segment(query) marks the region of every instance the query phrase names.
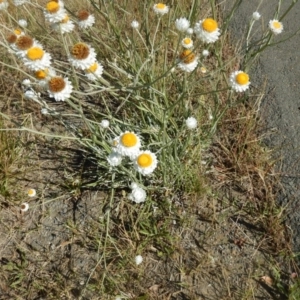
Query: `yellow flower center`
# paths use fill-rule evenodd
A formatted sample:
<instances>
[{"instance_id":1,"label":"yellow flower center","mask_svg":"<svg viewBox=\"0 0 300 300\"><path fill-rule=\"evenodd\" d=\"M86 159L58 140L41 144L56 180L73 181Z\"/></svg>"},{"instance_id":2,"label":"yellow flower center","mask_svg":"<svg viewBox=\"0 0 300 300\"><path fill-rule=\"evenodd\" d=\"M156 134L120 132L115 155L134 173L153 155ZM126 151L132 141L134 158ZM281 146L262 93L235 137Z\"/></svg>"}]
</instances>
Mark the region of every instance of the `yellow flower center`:
<instances>
[{"instance_id":1,"label":"yellow flower center","mask_svg":"<svg viewBox=\"0 0 300 300\"><path fill-rule=\"evenodd\" d=\"M41 80L46 78L47 74L46 70L39 70L35 72L35 76L36 78Z\"/></svg>"},{"instance_id":2,"label":"yellow flower center","mask_svg":"<svg viewBox=\"0 0 300 300\"><path fill-rule=\"evenodd\" d=\"M217 22L213 19L212 18L209 18L205 19L202 23L202 28L206 31L210 33L215 31L218 27L218 26Z\"/></svg>"},{"instance_id":3,"label":"yellow flower center","mask_svg":"<svg viewBox=\"0 0 300 300\"><path fill-rule=\"evenodd\" d=\"M160 10L161 10L165 9L166 5L162 3L158 3L157 5L156 3L156 8Z\"/></svg>"},{"instance_id":4,"label":"yellow flower center","mask_svg":"<svg viewBox=\"0 0 300 300\"><path fill-rule=\"evenodd\" d=\"M187 45L191 44L192 40L189 38L184 38L183 42L186 46Z\"/></svg>"},{"instance_id":5,"label":"yellow flower center","mask_svg":"<svg viewBox=\"0 0 300 300\"><path fill-rule=\"evenodd\" d=\"M280 29L282 26L280 22L276 21L273 22L273 27L276 29Z\"/></svg>"},{"instance_id":6,"label":"yellow flower center","mask_svg":"<svg viewBox=\"0 0 300 300\"><path fill-rule=\"evenodd\" d=\"M91 73L93 73L97 70L98 66L97 62L93 63L86 71L86 72Z\"/></svg>"},{"instance_id":7,"label":"yellow flower center","mask_svg":"<svg viewBox=\"0 0 300 300\"><path fill-rule=\"evenodd\" d=\"M61 22L62 23L67 23L69 21L69 17L70 16L66 15L65 16Z\"/></svg>"},{"instance_id":8,"label":"yellow flower center","mask_svg":"<svg viewBox=\"0 0 300 300\"><path fill-rule=\"evenodd\" d=\"M153 160L152 159L151 155L147 153L142 153L144 154L140 154L137 159L137 162L140 167L146 168L152 165Z\"/></svg>"},{"instance_id":9,"label":"yellow flower center","mask_svg":"<svg viewBox=\"0 0 300 300\"><path fill-rule=\"evenodd\" d=\"M126 147L132 147L136 145L138 141L137 136L133 133L126 133L122 135L121 140L122 145Z\"/></svg>"},{"instance_id":10,"label":"yellow flower center","mask_svg":"<svg viewBox=\"0 0 300 300\"><path fill-rule=\"evenodd\" d=\"M33 189L29 189L28 192L28 196L31 196L35 194L35 190Z\"/></svg>"},{"instance_id":11,"label":"yellow flower center","mask_svg":"<svg viewBox=\"0 0 300 300\"><path fill-rule=\"evenodd\" d=\"M44 54L43 48L42 50L40 47L34 47L30 48L27 52L27 57L31 60L37 60L42 58Z\"/></svg>"},{"instance_id":12,"label":"yellow flower center","mask_svg":"<svg viewBox=\"0 0 300 300\"><path fill-rule=\"evenodd\" d=\"M65 88L66 84L63 78L61 77L54 77L49 80L49 89L50 91L55 93L60 92Z\"/></svg>"},{"instance_id":13,"label":"yellow flower center","mask_svg":"<svg viewBox=\"0 0 300 300\"><path fill-rule=\"evenodd\" d=\"M59 10L60 6L59 5L56 1L52 1L48 2L46 6L46 10L51 13L55 13Z\"/></svg>"},{"instance_id":14,"label":"yellow flower center","mask_svg":"<svg viewBox=\"0 0 300 300\"><path fill-rule=\"evenodd\" d=\"M22 32L21 30L17 28L17 29L14 30L14 32L16 35L20 35Z\"/></svg>"},{"instance_id":15,"label":"yellow flower center","mask_svg":"<svg viewBox=\"0 0 300 300\"><path fill-rule=\"evenodd\" d=\"M194 61L196 56L191 50L185 50L180 54L180 58L184 63L188 64Z\"/></svg>"},{"instance_id":16,"label":"yellow flower center","mask_svg":"<svg viewBox=\"0 0 300 300\"><path fill-rule=\"evenodd\" d=\"M247 74L243 72L236 75L236 82L241 85L244 85L248 83L249 82L249 78L248 74Z\"/></svg>"},{"instance_id":17,"label":"yellow flower center","mask_svg":"<svg viewBox=\"0 0 300 300\"><path fill-rule=\"evenodd\" d=\"M90 51L88 46L84 43L76 43L71 50L72 55L77 59L81 60L87 58L89 55Z\"/></svg>"}]
</instances>

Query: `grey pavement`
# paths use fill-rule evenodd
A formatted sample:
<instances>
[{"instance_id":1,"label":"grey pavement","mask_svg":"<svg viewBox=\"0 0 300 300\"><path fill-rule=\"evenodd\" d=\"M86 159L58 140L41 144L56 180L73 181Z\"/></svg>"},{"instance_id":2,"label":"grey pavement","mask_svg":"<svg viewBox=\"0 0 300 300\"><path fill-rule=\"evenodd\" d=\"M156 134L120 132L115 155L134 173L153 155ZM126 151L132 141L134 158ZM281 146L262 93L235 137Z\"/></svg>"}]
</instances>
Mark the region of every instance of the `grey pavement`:
<instances>
[{"instance_id":1,"label":"grey pavement","mask_svg":"<svg viewBox=\"0 0 300 300\"><path fill-rule=\"evenodd\" d=\"M300 33L288 40L266 49L261 56L257 65L250 70L251 82L253 83L252 91L257 91L257 89L266 78L267 85L261 106L260 114L264 124L264 128L265 142L270 148L274 149L274 153L277 160L277 170L280 174L282 190L278 197L279 203L284 206L287 205L287 225L290 226L293 233L293 249L300 254L300 135ZM245 34L246 28L254 11L258 11L262 16L260 20L255 24L255 28L267 28L269 20L273 19L278 5L278 0L242 0L240 6L237 10L229 27L232 32L232 37L238 42ZM273 39L273 43L287 38L300 27L300 0L299 0L282 21L284 27L284 31ZM219 2L226 15L236 0L224 0ZM280 9L279 18L283 15L283 13L293 1L291 0L282 0Z\"/></svg>"}]
</instances>

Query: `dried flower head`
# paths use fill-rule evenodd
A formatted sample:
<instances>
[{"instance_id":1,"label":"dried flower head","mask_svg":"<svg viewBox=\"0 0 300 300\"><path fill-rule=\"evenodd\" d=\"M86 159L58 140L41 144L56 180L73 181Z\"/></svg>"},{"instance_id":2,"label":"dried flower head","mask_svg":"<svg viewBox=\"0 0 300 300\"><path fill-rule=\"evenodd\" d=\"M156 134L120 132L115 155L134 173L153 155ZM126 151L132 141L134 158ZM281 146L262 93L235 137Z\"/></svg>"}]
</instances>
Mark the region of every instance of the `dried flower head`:
<instances>
[{"instance_id":1,"label":"dried flower head","mask_svg":"<svg viewBox=\"0 0 300 300\"><path fill-rule=\"evenodd\" d=\"M84 10L80 10L77 14L77 16L80 21L84 21L87 20L90 15L90 13L86 10L82 9Z\"/></svg>"},{"instance_id":2,"label":"dried flower head","mask_svg":"<svg viewBox=\"0 0 300 300\"><path fill-rule=\"evenodd\" d=\"M73 88L73 87L71 83L68 79L69 78L63 78L60 76L55 76L51 78L50 78L48 82L47 83L49 96L57 101L64 101L68 98L69 98L72 92Z\"/></svg>"},{"instance_id":3,"label":"dried flower head","mask_svg":"<svg viewBox=\"0 0 300 300\"><path fill-rule=\"evenodd\" d=\"M84 43L78 43L74 45L71 50L71 54L72 54L74 58L82 60L88 57L90 52L88 45L87 45Z\"/></svg>"},{"instance_id":4,"label":"dried flower head","mask_svg":"<svg viewBox=\"0 0 300 300\"><path fill-rule=\"evenodd\" d=\"M7 42L10 44L14 44L17 40L17 35L16 35L13 33L9 35L6 37Z\"/></svg>"},{"instance_id":5,"label":"dried flower head","mask_svg":"<svg viewBox=\"0 0 300 300\"><path fill-rule=\"evenodd\" d=\"M66 84L63 78L58 76L50 79L48 84L49 86L49 90L54 93L61 92L65 88Z\"/></svg>"},{"instance_id":6,"label":"dried flower head","mask_svg":"<svg viewBox=\"0 0 300 300\"><path fill-rule=\"evenodd\" d=\"M86 29L92 26L95 22L95 17L86 10L80 10L77 14L78 20L78 24L80 28L85 29Z\"/></svg>"},{"instance_id":7,"label":"dried flower head","mask_svg":"<svg viewBox=\"0 0 300 300\"><path fill-rule=\"evenodd\" d=\"M195 53L190 50L185 50L181 52L180 56L179 56L181 61L182 61L186 64L188 64L194 61L196 57Z\"/></svg>"},{"instance_id":8,"label":"dried flower head","mask_svg":"<svg viewBox=\"0 0 300 300\"><path fill-rule=\"evenodd\" d=\"M69 61L75 68L79 68L83 70L85 70L89 68L95 63L96 59L96 53L94 49L85 43L79 42L72 47L71 52L71 56L69 57Z\"/></svg>"},{"instance_id":9,"label":"dried flower head","mask_svg":"<svg viewBox=\"0 0 300 300\"><path fill-rule=\"evenodd\" d=\"M17 48L20 50L26 50L32 47L34 43L34 41L30 36L24 35L22 36L21 36L17 39L16 44Z\"/></svg>"},{"instance_id":10,"label":"dried flower head","mask_svg":"<svg viewBox=\"0 0 300 300\"><path fill-rule=\"evenodd\" d=\"M25 212L28 211L29 207L29 204L25 202L26 203L22 203L20 207L21 212Z\"/></svg>"}]
</instances>

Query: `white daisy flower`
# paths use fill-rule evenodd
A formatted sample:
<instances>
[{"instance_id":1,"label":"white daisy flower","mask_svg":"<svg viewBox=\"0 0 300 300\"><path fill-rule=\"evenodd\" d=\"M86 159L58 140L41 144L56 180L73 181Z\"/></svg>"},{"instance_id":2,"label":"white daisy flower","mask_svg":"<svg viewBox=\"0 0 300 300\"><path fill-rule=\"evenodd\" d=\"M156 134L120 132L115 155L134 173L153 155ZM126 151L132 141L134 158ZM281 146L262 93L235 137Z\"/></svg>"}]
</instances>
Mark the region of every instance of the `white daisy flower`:
<instances>
[{"instance_id":1,"label":"white daisy flower","mask_svg":"<svg viewBox=\"0 0 300 300\"><path fill-rule=\"evenodd\" d=\"M27 195L30 197L35 197L36 195L36 190L31 188L31 190L30 188L27 192Z\"/></svg>"},{"instance_id":2,"label":"white daisy flower","mask_svg":"<svg viewBox=\"0 0 300 300\"><path fill-rule=\"evenodd\" d=\"M36 100L37 98L37 94L32 90L30 89L26 91L25 90L24 97L26 100Z\"/></svg>"},{"instance_id":3,"label":"white daisy flower","mask_svg":"<svg viewBox=\"0 0 300 300\"><path fill-rule=\"evenodd\" d=\"M242 92L246 91L249 87L250 86L249 75L246 73L242 71L236 71L232 73L231 74L229 80L232 87L236 92Z\"/></svg>"},{"instance_id":4,"label":"white daisy flower","mask_svg":"<svg viewBox=\"0 0 300 300\"><path fill-rule=\"evenodd\" d=\"M70 20L68 15L65 15L65 17L61 22L52 24L52 27L55 31L63 33L67 33L72 32L75 26L73 22Z\"/></svg>"},{"instance_id":5,"label":"white daisy flower","mask_svg":"<svg viewBox=\"0 0 300 300\"><path fill-rule=\"evenodd\" d=\"M220 30L217 23L214 19L210 18L209 18L202 20L195 24L194 31L198 38L204 42L207 43L213 43L217 41L219 37L220 33Z\"/></svg>"},{"instance_id":6,"label":"white daisy flower","mask_svg":"<svg viewBox=\"0 0 300 300\"><path fill-rule=\"evenodd\" d=\"M100 126L105 129L108 128L109 128L110 123L109 120L104 119L104 120L101 121Z\"/></svg>"},{"instance_id":7,"label":"white daisy flower","mask_svg":"<svg viewBox=\"0 0 300 300\"><path fill-rule=\"evenodd\" d=\"M22 19L18 20L18 23L20 27L26 28L28 24L26 20L25 19Z\"/></svg>"},{"instance_id":8,"label":"white daisy flower","mask_svg":"<svg viewBox=\"0 0 300 300\"><path fill-rule=\"evenodd\" d=\"M253 13L252 18L255 20L259 20L261 17L260 13L256 11L256 12Z\"/></svg>"},{"instance_id":9,"label":"white daisy flower","mask_svg":"<svg viewBox=\"0 0 300 300\"><path fill-rule=\"evenodd\" d=\"M162 3L158 3L154 5L153 8L154 12L159 15L163 15L168 13L169 11L169 7L166 5Z\"/></svg>"},{"instance_id":10,"label":"white daisy flower","mask_svg":"<svg viewBox=\"0 0 300 300\"><path fill-rule=\"evenodd\" d=\"M180 19L176 19L175 24L175 26L177 30L183 32L187 31L188 27L189 29L190 23L186 18L178 18Z\"/></svg>"},{"instance_id":11,"label":"white daisy flower","mask_svg":"<svg viewBox=\"0 0 300 300\"><path fill-rule=\"evenodd\" d=\"M88 79L92 81L95 81L99 79L100 76L101 78L103 71L103 67L100 63L96 61L90 67L85 70L85 74Z\"/></svg>"},{"instance_id":12,"label":"white daisy flower","mask_svg":"<svg viewBox=\"0 0 300 300\"><path fill-rule=\"evenodd\" d=\"M48 89L48 93L50 97L55 99L55 101L63 101L68 98L70 97L73 88L71 82L67 79L69 78L64 78L60 76L55 76L50 79L47 84Z\"/></svg>"},{"instance_id":13,"label":"white daisy flower","mask_svg":"<svg viewBox=\"0 0 300 300\"><path fill-rule=\"evenodd\" d=\"M94 63L96 60L96 54L94 49L85 43L79 42L73 46L70 52L71 52L71 56L69 57L69 61L75 68L79 68L83 70L90 68Z\"/></svg>"},{"instance_id":14,"label":"white daisy flower","mask_svg":"<svg viewBox=\"0 0 300 300\"><path fill-rule=\"evenodd\" d=\"M178 63L178 67L182 70L186 72L191 72L197 67L198 63L198 57L192 51L187 49L188 50L184 50L180 55L180 62Z\"/></svg>"},{"instance_id":15,"label":"white daisy flower","mask_svg":"<svg viewBox=\"0 0 300 300\"><path fill-rule=\"evenodd\" d=\"M190 117L186 119L186 125L188 128L188 129L192 130L197 128L198 123L196 119L194 117Z\"/></svg>"},{"instance_id":16,"label":"white daisy flower","mask_svg":"<svg viewBox=\"0 0 300 300\"><path fill-rule=\"evenodd\" d=\"M277 20L275 19L269 21L269 27L271 30L275 35L280 34L283 30L283 24Z\"/></svg>"},{"instance_id":17,"label":"white daisy flower","mask_svg":"<svg viewBox=\"0 0 300 300\"><path fill-rule=\"evenodd\" d=\"M46 20L51 23L56 23L61 22L64 18L66 14L66 10L65 10L62 2L60 1L51 1L46 4L46 7L44 11L44 15Z\"/></svg>"},{"instance_id":18,"label":"white daisy flower","mask_svg":"<svg viewBox=\"0 0 300 300\"><path fill-rule=\"evenodd\" d=\"M25 212L28 211L29 207L29 204L25 202L26 203L22 203L20 207L21 212Z\"/></svg>"},{"instance_id":19,"label":"white daisy flower","mask_svg":"<svg viewBox=\"0 0 300 300\"><path fill-rule=\"evenodd\" d=\"M107 156L107 160L110 166L114 166L112 167L119 166L121 164L122 160L122 155L120 153L112 151L114 152L110 153L108 157Z\"/></svg>"},{"instance_id":20,"label":"white daisy flower","mask_svg":"<svg viewBox=\"0 0 300 300\"><path fill-rule=\"evenodd\" d=\"M187 34L192 35L194 31L193 28L188 28L186 31Z\"/></svg>"},{"instance_id":21,"label":"white daisy flower","mask_svg":"<svg viewBox=\"0 0 300 300\"><path fill-rule=\"evenodd\" d=\"M189 49L193 47L193 40L191 38L187 37L183 39L181 43L181 44L184 48Z\"/></svg>"},{"instance_id":22,"label":"white daisy flower","mask_svg":"<svg viewBox=\"0 0 300 300\"><path fill-rule=\"evenodd\" d=\"M13 0L13 4L16 6L19 6L24 4L29 1L25 0Z\"/></svg>"},{"instance_id":23,"label":"white daisy flower","mask_svg":"<svg viewBox=\"0 0 300 300\"><path fill-rule=\"evenodd\" d=\"M86 29L92 26L95 22L95 17L87 11L85 10L80 10L77 15L78 19L78 24L80 28L85 29Z\"/></svg>"},{"instance_id":24,"label":"white daisy flower","mask_svg":"<svg viewBox=\"0 0 300 300\"><path fill-rule=\"evenodd\" d=\"M23 57L23 62L25 66L34 71L47 68L50 67L51 63L51 55L48 53L44 51L42 47L35 46L27 50L26 55L27 56Z\"/></svg>"},{"instance_id":25,"label":"white daisy flower","mask_svg":"<svg viewBox=\"0 0 300 300\"><path fill-rule=\"evenodd\" d=\"M202 55L205 57L209 56L209 54L210 54L208 50L206 50L206 49L202 51Z\"/></svg>"},{"instance_id":26,"label":"white daisy flower","mask_svg":"<svg viewBox=\"0 0 300 300\"><path fill-rule=\"evenodd\" d=\"M131 27L134 29L138 29L139 27L139 22L135 20L134 19L131 23Z\"/></svg>"},{"instance_id":27,"label":"white daisy flower","mask_svg":"<svg viewBox=\"0 0 300 300\"><path fill-rule=\"evenodd\" d=\"M29 87L31 84L31 83L30 79L25 79L22 81L22 85Z\"/></svg>"},{"instance_id":28,"label":"white daisy flower","mask_svg":"<svg viewBox=\"0 0 300 300\"><path fill-rule=\"evenodd\" d=\"M5 0L1 0L0 3L0 10L4 10L8 8L9 5L7 1Z\"/></svg>"},{"instance_id":29,"label":"white daisy flower","mask_svg":"<svg viewBox=\"0 0 300 300\"><path fill-rule=\"evenodd\" d=\"M134 202L138 204L144 202L146 199L146 195L147 197L145 190L140 187L136 186L137 187L133 188L131 194L129 194L128 198Z\"/></svg>"},{"instance_id":30,"label":"white daisy flower","mask_svg":"<svg viewBox=\"0 0 300 300\"><path fill-rule=\"evenodd\" d=\"M123 133L118 137L114 139L113 144L115 147L115 151L122 155L123 156L127 156L131 158L131 159L137 156L139 152L141 145L140 137L133 132L126 131Z\"/></svg>"},{"instance_id":31,"label":"white daisy flower","mask_svg":"<svg viewBox=\"0 0 300 300\"><path fill-rule=\"evenodd\" d=\"M143 259L144 258L140 255L138 255L135 257L135 261L136 265L138 265L142 263Z\"/></svg>"},{"instance_id":32,"label":"white daisy flower","mask_svg":"<svg viewBox=\"0 0 300 300\"><path fill-rule=\"evenodd\" d=\"M157 165L157 159L155 154L148 150L144 151L141 151L136 157L133 162L136 170L143 175L148 175L152 173L156 169Z\"/></svg>"}]
</instances>

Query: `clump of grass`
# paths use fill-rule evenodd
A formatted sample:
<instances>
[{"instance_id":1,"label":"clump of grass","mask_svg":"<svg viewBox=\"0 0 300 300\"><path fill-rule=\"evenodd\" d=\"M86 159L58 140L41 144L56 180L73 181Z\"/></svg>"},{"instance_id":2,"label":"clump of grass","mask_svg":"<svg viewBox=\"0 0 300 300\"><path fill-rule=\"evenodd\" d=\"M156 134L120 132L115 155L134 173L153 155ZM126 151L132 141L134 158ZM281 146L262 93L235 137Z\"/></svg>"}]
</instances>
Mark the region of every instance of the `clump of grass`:
<instances>
[{"instance_id":1,"label":"clump of grass","mask_svg":"<svg viewBox=\"0 0 300 300\"><path fill-rule=\"evenodd\" d=\"M11 276L4 281L15 291L27 298L45 297L49 299L65 298L94 299L109 299L115 297L143 299L163 299L159 289L167 288L169 295L195 298L206 294L196 290L192 279L216 286L215 297L230 299L248 299L255 297L252 280L261 278L270 266L259 256L253 264L252 256L260 249L278 254L285 249L281 222L281 213L274 204L273 182L268 176L272 167L256 136L256 115L258 103L248 104L250 97L248 68L258 54L268 46L273 36L269 29L265 31L259 43L249 40L251 30L256 23L250 19L245 52L246 61L230 49L226 31L230 19L221 20L215 1L193 1L191 7L181 1L171 7L165 5L134 2L128 7L127 1L110 2L89 0L84 3L65 1L49 1L43 5L36 3L25 3L21 8L7 9L2 25L3 49L12 56L1 64L16 73L21 89L15 95L23 98L21 115L12 115L7 108L0 113L6 120L6 128L1 129L2 146L13 154L0 156L6 164L3 169L4 195L10 178L9 168L18 156L17 147L9 132L25 131L41 136L46 148L53 144L53 170L47 170L55 180L46 179L43 190L39 191L30 216L21 215L20 219L29 231L24 233L23 252L12 243L6 255L11 257L20 252L22 264L2 262L1 270L5 273L11 270ZM237 288L226 275L230 260L221 261L216 245L225 242L225 256L231 256L230 243L241 249L248 243L247 262ZM28 27L16 32L16 20L22 12L28 21ZM73 30L74 23L86 20L91 13L96 19L86 23L86 29L80 22L77 32ZM32 126L22 120L27 112L29 102L31 106ZM193 48L184 49L182 39L186 37L193 40ZM137 254L145 257L141 265L136 266L134 260ZM277 231L282 234L270 242L263 234L275 236ZM33 253L44 253L41 261L33 260ZM254 233L244 225L250 223L255 228ZM23 286L31 286L33 281L36 285L27 291ZM36 144L36 151L45 150ZM58 190L47 191L55 185ZM226 282L218 287L217 281ZM36 241L37 234L42 241ZM235 9L241 1L236 1ZM248 220L255 215L255 220Z\"/></svg>"},{"instance_id":2,"label":"clump of grass","mask_svg":"<svg viewBox=\"0 0 300 300\"><path fill-rule=\"evenodd\" d=\"M12 196L10 192L11 188L10 186L15 180L15 178L19 176L22 171L18 167L21 160L20 156L22 152L22 143L20 139L17 134L14 134L10 132L2 131L0 133L0 192L1 196L5 198L11 196ZM0 120L0 128L3 128L3 120Z\"/></svg>"}]
</instances>

